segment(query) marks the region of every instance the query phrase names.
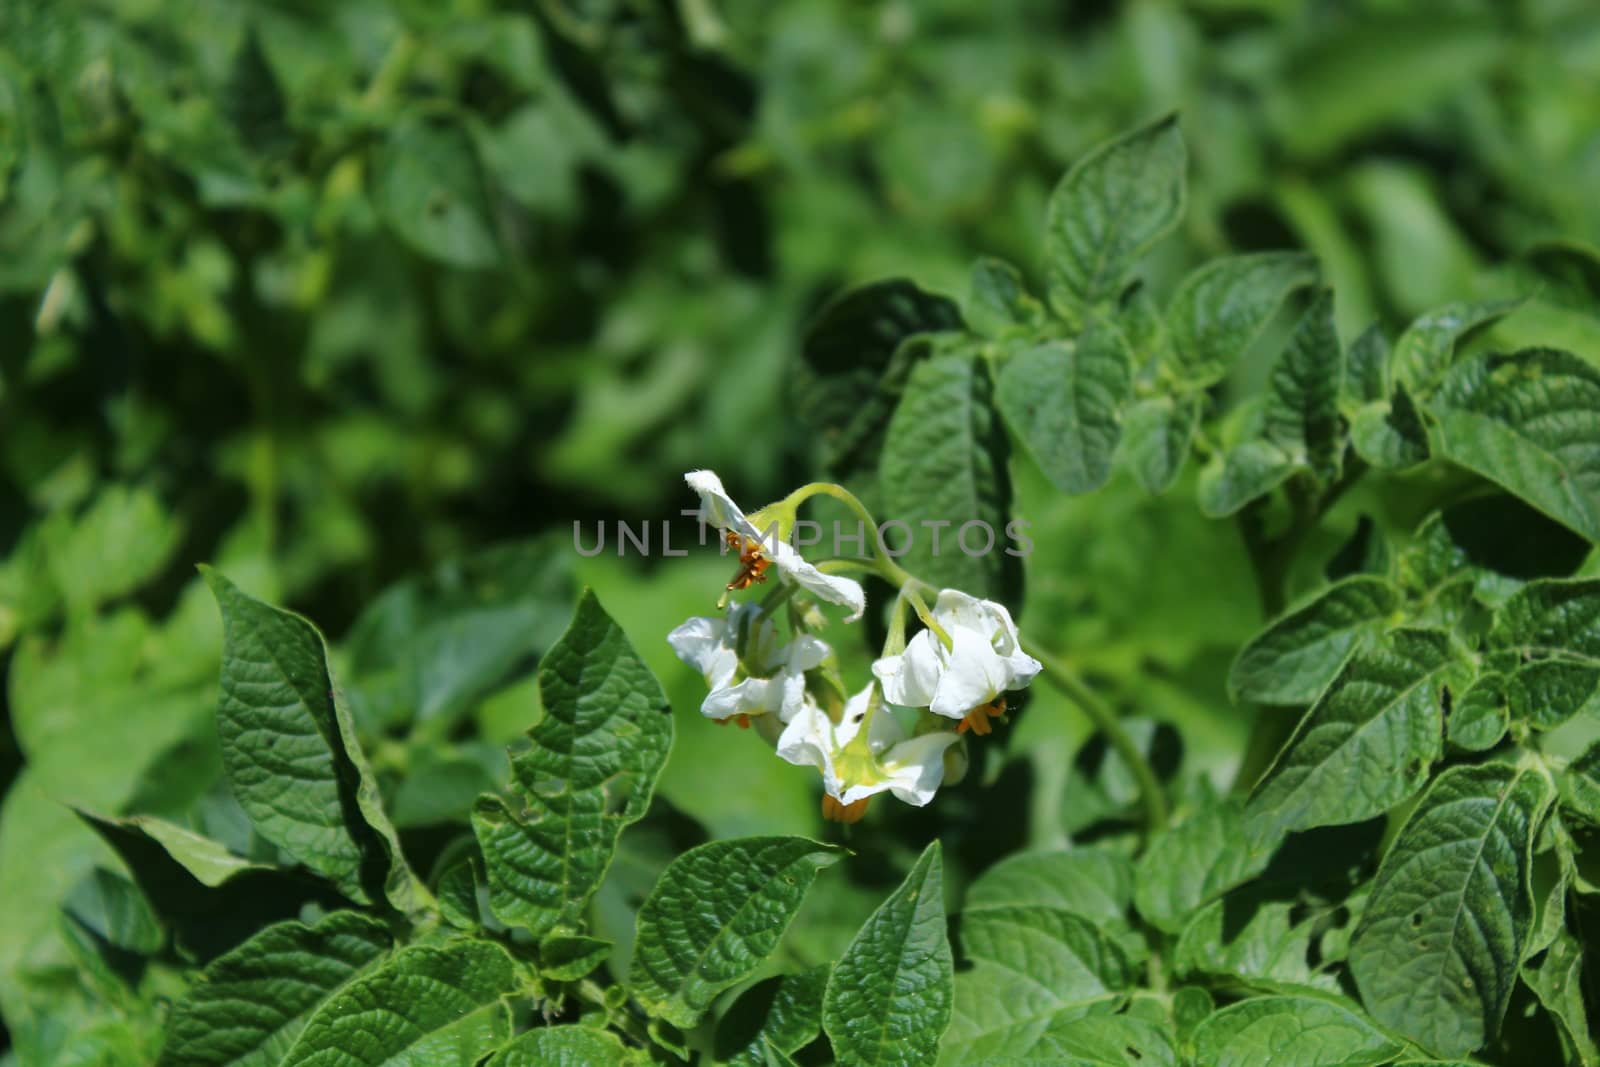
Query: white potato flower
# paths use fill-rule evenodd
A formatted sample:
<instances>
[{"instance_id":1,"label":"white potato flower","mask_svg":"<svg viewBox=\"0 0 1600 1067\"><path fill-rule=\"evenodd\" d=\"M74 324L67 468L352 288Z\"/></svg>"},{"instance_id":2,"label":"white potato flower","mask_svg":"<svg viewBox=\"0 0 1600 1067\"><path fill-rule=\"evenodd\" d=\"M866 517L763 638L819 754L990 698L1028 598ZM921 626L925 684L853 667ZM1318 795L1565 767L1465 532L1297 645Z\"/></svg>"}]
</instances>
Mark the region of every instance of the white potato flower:
<instances>
[{"instance_id":1,"label":"white potato flower","mask_svg":"<svg viewBox=\"0 0 1600 1067\"><path fill-rule=\"evenodd\" d=\"M729 588L740 589L765 579L768 564L775 564L781 579L796 585L821 599L851 609L846 621L858 620L865 609L865 597L861 585L850 578L825 574L809 563L784 538L786 531L759 528L729 497L717 475L709 470L696 470L685 474L686 483L701 497L700 520L728 534L730 545L739 549L741 569Z\"/></svg>"},{"instance_id":2,"label":"white potato flower","mask_svg":"<svg viewBox=\"0 0 1600 1067\"><path fill-rule=\"evenodd\" d=\"M968 720L977 733L989 732L983 711L995 716L1004 710L1003 693L1026 687L1042 668L1040 663L1022 650L1017 629L1005 605L971 596L957 589L942 589L932 610L933 619L951 639L948 647L936 632L926 629L916 634L901 654L879 658L872 667L889 701L909 707L924 707L941 716Z\"/></svg>"},{"instance_id":3,"label":"white potato flower","mask_svg":"<svg viewBox=\"0 0 1600 1067\"><path fill-rule=\"evenodd\" d=\"M817 703L808 699L782 732L777 745L778 756L797 765L819 767L828 799L824 803L824 813L840 821L856 821L870 797L886 790L904 802L919 807L929 803L943 780L945 770L944 751L958 740L956 732L945 729L908 738L890 707L882 704L872 713L865 737L860 732L876 687L875 682L848 699L836 724Z\"/></svg>"},{"instance_id":4,"label":"white potato flower","mask_svg":"<svg viewBox=\"0 0 1600 1067\"><path fill-rule=\"evenodd\" d=\"M785 724L799 711L805 694L805 672L816 668L831 654L828 644L813 635L801 634L788 644L780 644L772 619L762 619L756 604L733 604L724 617L693 617L668 634L668 642L681 660L701 672L710 690L700 707L703 714L718 721L773 713ZM740 725L748 725L748 718L739 718Z\"/></svg>"}]
</instances>

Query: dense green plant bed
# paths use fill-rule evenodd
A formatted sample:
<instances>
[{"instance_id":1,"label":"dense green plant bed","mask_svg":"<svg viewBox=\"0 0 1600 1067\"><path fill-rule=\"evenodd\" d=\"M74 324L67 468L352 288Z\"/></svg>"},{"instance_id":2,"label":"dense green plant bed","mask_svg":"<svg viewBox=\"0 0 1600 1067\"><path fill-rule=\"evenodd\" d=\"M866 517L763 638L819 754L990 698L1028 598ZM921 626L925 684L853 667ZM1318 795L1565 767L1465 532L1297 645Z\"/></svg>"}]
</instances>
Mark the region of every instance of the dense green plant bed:
<instances>
[{"instance_id":1,"label":"dense green plant bed","mask_svg":"<svg viewBox=\"0 0 1600 1067\"><path fill-rule=\"evenodd\" d=\"M327 10L14 5L0 12L0 331L17 343L0 353L0 643L6 677L0 772L0 1067L643 1064L1153 1067L1600 1066L1591 1010L1600 984L1600 260L1594 200L1600 19L1579 3L1306 6L1262 0L1094 6L776 3L761 18L714 4L540 3L535 12L367 1Z\"/></svg>"},{"instance_id":2,"label":"dense green plant bed","mask_svg":"<svg viewBox=\"0 0 1600 1067\"><path fill-rule=\"evenodd\" d=\"M756 729L718 738L747 761L776 758L821 772L823 815L848 827L899 801L928 811L927 821L810 837L739 835L680 850L662 812L659 862L635 873L613 865L623 832L649 815L676 721L660 684L633 646L667 640L666 624L627 636L591 591L500 713L535 720L510 750L506 789L481 757L423 764L480 683L526 652L539 623L518 610L548 591L565 545L501 553L387 594L357 625L344 675L311 622L251 597L217 570L203 575L224 620L217 730L226 786L182 804L66 797L121 862L97 865L67 896L63 918L82 994L113 1007L103 1039L166 1064L812 1062L827 1051L841 1064L1263 1064L1382 1064L1474 1056L1521 1063L1532 1049L1591 1063L1583 930L1595 920L1583 843L1600 815L1600 748L1582 752L1600 683L1600 578L1586 576L1600 532L1600 368L1565 350L1474 345L1518 300L1452 304L1423 315L1392 342L1375 326L1343 342L1314 258L1290 252L1222 257L1193 270L1161 305L1132 277L1141 258L1182 216L1187 162L1175 119L1166 118L1092 151L1059 183L1046 216L1044 293L1001 260L980 260L961 306L900 281L859 289L824 310L796 372L794 399L840 482L814 482L747 516L709 470L689 473L701 520L737 552L731 581L702 590L712 610L671 632L672 649L707 678L704 716ZM1262 599L1275 617L1236 651L1229 695L1260 710L1230 789L1172 759L1183 727L1120 717L1106 689L1137 707L1143 664L1091 681L1012 622L1025 548L965 550L968 526L1019 533L1009 471L1030 463L1061 493L1092 494L1120 467L1149 494L1170 491L1192 461L1194 507L1237 522L1256 580L1229 595ZM992 782L967 789L968 809L941 810L940 786L988 773L1016 702L1035 685L1053 685L1090 718L1105 749L1062 792L1072 847L1018 852L949 882L939 835L971 835L946 819L1006 820L1013 799ZM807 895L853 864L882 864L919 847L920 857L826 956L804 934ZM808 560L790 544L809 501L842 503L864 552ZM416 716L401 754L366 753L360 731L405 704ZM1322 560L1317 536L1346 501L1391 499ZM897 549L874 509L910 532L959 517L962 552L910 537ZM1214 388L1259 347L1264 373L1221 406ZM1326 577L1288 604L1291 576L1315 565ZM737 807L738 791L708 777L698 787ZM37 1000L34 1034L50 1031L54 1007Z\"/></svg>"}]
</instances>

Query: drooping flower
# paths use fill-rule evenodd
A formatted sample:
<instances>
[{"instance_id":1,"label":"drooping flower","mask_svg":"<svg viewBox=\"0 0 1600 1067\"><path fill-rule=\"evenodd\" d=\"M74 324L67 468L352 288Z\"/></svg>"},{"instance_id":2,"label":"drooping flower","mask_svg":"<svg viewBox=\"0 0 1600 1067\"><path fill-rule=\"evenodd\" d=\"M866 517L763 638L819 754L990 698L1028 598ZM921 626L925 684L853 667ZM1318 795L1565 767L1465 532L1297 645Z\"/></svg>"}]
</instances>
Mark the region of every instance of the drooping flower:
<instances>
[{"instance_id":1,"label":"drooping flower","mask_svg":"<svg viewBox=\"0 0 1600 1067\"><path fill-rule=\"evenodd\" d=\"M865 608L865 595L859 583L847 577L825 574L809 563L785 540L789 531L776 522L772 528L762 528L739 508L726 493L718 476L710 470L696 470L685 474L686 483L700 496L700 520L728 534L730 547L739 549L740 569L728 588L741 589L766 580L769 565L775 565L782 580L793 583L823 600L849 608L848 622L860 618Z\"/></svg>"},{"instance_id":2,"label":"drooping flower","mask_svg":"<svg viewBox=\"0 0 1600 1067\"><path fill-rule=\"evenodd\" d=\"M912 707L924 707L941 716L963 720L961 729L970 728L981 734L989 732L988 718L1003 713L1005 706L1004 692L1025 688L1042 667L1038 661L1022 651L1018 631L1005 605L971 596L957 589L942 589L932 611L933 619L951 640L948 646L937 633L925 629L914 636L901 654L882 657L872 667L890 702Z\"/></svg>"},{"instance_id":3,"label":"drooping flower","mask_svg":"<svg viewBox=\"0 0 1600 1067\"><path fill-rule=\"evenodd\" d=\"M944 751L958 740L957 733L945 729L908 738L891 708L883 704L872 711L865 736L861 732L878 685L874 682L847 700L837 723L815 701L807 699L778 739L777 754L792 764L819 767L825 783L824 814L835 821L852 822L860 819L869 798L886 790L907 804L923 806L931 800L945 776Z\"/></svg>"},{"instance_id":4,"label":"drooping flower","mask_svg":"<svg viewBox=\"0 0 1600 1067\"><path fill-rule=\"evenodd\" d=\"M700 707L703 714L720 722L733 720L746 727L751 716L773 714L786 724L800 710L805 692L805 672L816 668L831 654L828 644L811 634L799 634L788 645L780 644L771 618L761 618L759 608L752 603L733 604L724 617L693 617L668 634L668 642L682 661L700 671L710 690Z\"/></svg>"}]
</instances>

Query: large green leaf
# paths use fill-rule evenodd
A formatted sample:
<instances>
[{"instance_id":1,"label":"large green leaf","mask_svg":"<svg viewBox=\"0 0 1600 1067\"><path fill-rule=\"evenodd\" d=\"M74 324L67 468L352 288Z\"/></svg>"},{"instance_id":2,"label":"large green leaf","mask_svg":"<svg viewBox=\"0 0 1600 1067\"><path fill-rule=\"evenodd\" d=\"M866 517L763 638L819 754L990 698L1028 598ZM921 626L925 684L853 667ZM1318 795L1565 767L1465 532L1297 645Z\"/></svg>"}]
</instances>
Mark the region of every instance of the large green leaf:
<instances>
[{"instance_id":1,"label":"large green leaf","mask_svg":"<svg viewBox=\"0 0 1600 1067\"><path fill-rule=\"evenodd\" d=\"M1095 317L1074 342L1050 341L1024 349L1009 357L1000 373L995 397L1002 416L1053 484L1065 493L1085 493L1101 487L1108 477L1121 432L1122 409L1131 391L1132 359L1119 329Z\"/></svg>"},{"instance_id":2,"label":"large green leaf","mask_svg":"<svg viewBox=\"0 0 1600 1067\"><path fill-rule=\"evenodd\" d=\"M1594 1067L1600 1063L1600 1045L1596 1042L1590 1017L1592 1006L1584 994L1585 966L1585 947L1579 939L1563 928L1537 964L1525 966L1522 973L1526 983L1541 1003L1554 1017L1564 1036L1574 1061L1582 1067Z\"/></svg>"},{"instance_id":3,"label":"large green leaf","mask_svg":"<svg viewBox=\"0 0 1600 1067\"><path fill-rule=\"evenodd\" d=\"M629 979L634 997L652 1013L683 1029L697 1024L718 993L750 975L776 947L819 871L838 859L834 848L797 837L755 837L708 843L683 854L670 863L640 909Z\"/></svg>"},{"instance_id":4,"label":"large green leaf","mask_svg":"<svg viewBox=\"0 0 1600 1067\"><path fill-rule=\"evenodd\" d=\"M1260 873L1271 858L1273 842L1254 841L1246 837L1243 804L1233 798L1223 801L1210 800L1182 821L1155 836L1136 867L1134 903L1142 916L1160 929L1174 933L1182 929L1189 915L1199 906Z\"/></svg>"},{"instance_id":5,"label":"large green leaf","mask_svg":"<svg viewBox=\"0 0 1600 1067\"><path fill-rule=\"evenodd\" d=\"M1520 300L1451 304L1428 312L1412 322L1396 343L1391 360L1392 377L1416 395L1424 395L1451 365L1457 343L1474 331L1499 319L1518 306Z\"/></svg>"},{"instance_id":6,"label":"large green leaf","mask_svg":"<svg viewBox=\"0 0 1600 1067\"><path fill-rule=\"evenodd\" d=\"M716 1036L717 1061L729 1067L768 1067L767 1049L790 1056L811 1042L820 1034L822 1002L830 970L826 964L798 973L785 975L759 983L743 993L718 1022Z\"/></svg>"},{"instance_id":7,"label":"large green leaf","mask_svg":"<svg viewBox=\"0 0 1600 1067\"><path fill-rule=\"evenodd\" d=\"M831 300L808 325L798 359L792 365L789 385L796 414L819 438L824 466L843 475L872 466L881 447L884 431L913 365L927 350L902 343L915 336L959 330L963 324L959 310L950 299L926 291L906 279L888 279L849 290Z\"/></svg>"},{"instance_id":8,"label":"large green leaf","mask_svg":"<svg viewBox=\"0 0 1600 1067\"><path fill-rule=\"evenodd\" d=\"M1299 252L1265 252L1214 259L1189 274L1176 291L1166 312L1166 323L1171 338L1170 365L1173 375L1187 388L1205 387L1219 381L1253 343L1291 293L1315 283L1318 272L1315 258Z\"/></svg>"},{"instance_id":9,"label":"large green leaf","mask_svg":"<svg viewBox=\"0 0 1600 1067\"><path fill-rule=\"evenodd\" d=\"M443 263L462 268L487 268L501 260L481 171L471 137L454 122L429 120L418 113L407 116L391 129L375 165L375 202L387 224L416 250Z\"/></svg>"},{"instance_id":10,"label":"large green leaf","mask_svg":"<svg viewBox=\"0 0 1600 1067\"><path fill-rule=\"evenodd\" d=\"M1122 950L1089 919L1061 908L1013 904L963 912L961 927L962 955L975 966L956 977L954 1016L942 1050L947 1060L959 1063L993 1056L1030 1054L1043 1034L1099 1006L1108 1007L1133 984L1134 970Z\"/></svg>"},{"instance_id":11,"label":"large green leaf","mask_svg":"<svg viewBox=\"0 0 1600 1067\"><path fill-rule=\"evenodd\" d=\"M510 1015L505 1001L522 984L514 964L503 948L487 941L461 939L440 945L414 945L402 950L378 968L350 982L322 1004L311 1017L279 1067L472 1067L510 1036Z\"/></svg>"},{"instance_id":12,"label":"large green leaf","mask_svg":"<svg viewBox=\"0 0 1600 1067\"><path fill-rule=\"evenodd\" d=\"M1274 621L1240 650L1230 669L1228 684L1233 699L1266 704L1308 704L1317 698L1354 650L1369 643L1400 604L1400 592L1388 579L1357 574L1328 587Z\"/></svg>"},{"instance_id":13,"label":"large green leaf","mask_svg":"<svg viewBox=\"0 0 1600 1067\"><path fill-rule=\"evenodd\" d=\"M1011 505L1007 440L992 407L990 378L980 358L952 353L916 365L889 426L879 470L879 487L885 511L876 517L888 527L885 537L892 552L905 552L902 563L924 580L992 599L1012 599L1020 582L1020 559L1010 554L1006 531Z\"/></svg>"},{"instance_id":14,"label":"large green leaf","mask_svg":"<svg viewBox=\"0 0 1600 1067\"><path fill-rule=\"evenodd\" d=\"M1169 488L1179 475L1188 456L1199 419L1201 404L1199 399L1175 399L1169 396L1157 396L1143 399L1131 405L1125 413L1121 442L1121 450L1127 464L1141 485L1150 493L1160 493Z\"/></svg>"},{"instance_id":15,"label":"large green leaf","mask_svg":"<svg viewBox=\"0 0 1600 1067\"><path fill-rule=\"evenodd\" d=\"M417 885L402 856L396 834L382 808L377 784L360 748L352 721L329 668L322 636L308 620L250 597L219 573L208 569L204 573L223 614L224 644L218 722L224 766L234 793L259 833L301 863L336 882L351 898L364 902L386 899L404 911L417 906Z\"/></svg>"},{"instance_id":16,"label":"large green leaf","mask_svg":"<svg viewBox=\"0 0 1600 1067\"><path fill-rule=\"evenodd\" d=\"M1231 896L1213 902L1196 913L1182 931L1173 954L1173 969L1181 976L1209 977L1281 987L1284 983L1338 991L1337 979L1331 974L1314 972L1308 959L1318 917L1295 920L1292 903L1281 901L1257 901L1249 899L1250 885Z\"/></svg>"},{"instance_id":17,"label":"large green leaf","mask_svg":"<svg viewBox=\"0 0 1600 1067\"><path fill-rule=\"evenodd\" d=\"M1070 910L1101 924L1125 922L1133 891L1133 864L1127 856L1109 847L1080 847L1068 850L1016 853L1001 860L975 880L968 890L963 907L964 914L991 907L1040 906Z\"/></svg>"},{"instance_id":18,"label":"large green leaf","mask_svg":"<svg viewBox=\"0 0 1600 1067\"><path fill-rule=\"evenodd\" d=\"M1096 148L1071 168L1052 193L1047 211L1045 246L1049 299L1059 312L1076 315L1080 309L1114 300L1146 250L1176 225L1184 209L1186 154L1176 117L1169 115Z\"/></svg>"},{"instance_id":19,"label":"large green leaf","mask_svg":"<svg viewBox=\"0 0 1600 1067\"><path fill-rule=\"evenodd\" d=\"M937 841L929 845L904 881L866 921L835 966L828 983L823 1006L823 1026L838 1060L862 1067L926 1067L936 1060L939 1042L949 1024L953 997L953 968L944 912L940 845Z\"/></svg>"},{"instance_id":20,"label":"large green leaf","mask_svg":"<svg viewBox=\"0 0 1600 1067\"><path fill-rule=\"evenodd\" d=\"M1533 835L1553 793L1548 779L1541 770L1492 764L1451 769L1433 784L1386 854L1350 948L1349 963L1366 1008L1381 1022L1438 1054L1458 1057L1479 1048L1496 1033L1515 983L1533 913L1528 880Z\"/></svg>"},{"instance_id":21,"label":"large green leaf","mask_svg":"<svg viewBox=\"0 0 1600 1067\"><path fill-rule=\"evenodd\" d=\"M1297 1067L1370 1067L1389 1062L1404 1049L1401 1043L1386 1035L1356 1013L1332 1001L1308 997L1272 996L1249 999L1222 1009L1204 1020L1194 1032L1193 1042L1197 1061L1211 1067L1273 1067L1291 1062Z\"/></svg>"},{"instance_id":22,"label":"large green leaf","mask_svg":"<svg viewBox=\"0 0 1600 1067\"><path fill-rule=\"evenodd\" d=\"M1510 714L1539 728L1557 727L1584 708L1600 685L1600 579L1532 581L1516 592L1497 610L1486 641L1493 662L1509 675L1505 685Z\"/></svg>"},{"instance_id":23,"label":"large green leaf","mask_svg":"<svg viewBox=\"0 0 1600 1067\"><path fill-rule=\"evenodd\" d=\"M353 626L346 643L357 710L390 727L412 720L425 725L431 736L443 736L464 712L533 656L547 649L558 637L574 594L571 572L571 544L564 535L501 545L448 560L428 572L394 584L372 601Z\"/></svg>"},{"instance_id":24,"label":"large green leaf","mask_svg":"<svg viewBox=\"0 0 1600 1067\"><path fill-rule=\"evenodd\" d=\"M484 1067L616 1067L640 1061L634 1057L616 1036L607 1031L584 1025L540 1026L522 1034L488 1060Z\"/></svg>"},{"instance_id":25,"label":"large green leaf","mask_svg":"<svg viewBox=\"0 0 1600 1067\"><path fill-rule=\"evenodd\" d=\"M203 978L172 1010L160 1067L276 1067L300 1033L310 1015L340 988L373 965L390 949L391 937L384 925L352 911L330 913L313 926L289 921L268 927L206 967Z\"/></svg>"},{"instance_id":26,"label":"large green leaf","mask_svg":"<svg viewBox=\"0 0 1600 1067\"><path fill-rule=\"evenodd\" d=\"M1353 139L1380 131L1385 124L1432 102L1453 87L1480 78L1505 50L1506 38L1493 24L1465 18L1442 21L1404 7L1384 9L1388 14L1362 19L1345 19L1332 31L1305 35L1306 47L1284 58L1287 82L1272 102L1274 124L1292 154L1313 157L1327 155Z\"/></svg>"},{"instance_id":27,"label":"large green leaf","mask_svg":"<svg viewBox=\"0 0 1600 1067\"><path fill-rule=\"evenodd\" d=\"M1041 1030L1033 1047L1026 1054L1004 1054L976 1059L952 1056L941 1059L941 1067L1176 1067L1180 1063L1174 1039L1169 1029L1145 1019L1124 1015L1094 1014L1077 1017L1063 1017L1052 1027Z\"/></svg>"},{"instance_id":28,"label":"large green leaf","mask_svg":"<svg viewBox=\"0 0 1600 1067\"><path fill-rule=\"evenodd\" d=\"M1302 316L1270 373L1264 422L1265 436L1285 451L1296 465L1308 468L1321 483L1330 482L1339 472L1344 445L1339 396L1343 381L1343 354L1335 328L1331 290L1323 290Z\"/></svg>"},{"instance_id":29,"label":"large green leaf","mask_svg":"<svg viewBox=\"0 0 1600 1067\"><path fill-rule=\"evenodd\" d=\"M998 336L1013 327L1036 323L1042 316L1043 308L1027 291L1020 274L1014 266L997 258L985 256L978 259L973 265L966 304L967 317L977 331L990 336Z\"/></svg>"},{"instance_id":30,"label":"large green leaf","mask_svg":"<svg viewBox=\"0 0 1600 1067\"><path fill-rule=\"evenodd\" d=\"M1600 370L1566 352L1532 348L1512 355L1482 355L1459 362L1447 373L1425 407L1433 421L1430 438L1435 454L1483 475L1593 542L1600 541Z\"/></svg>"},{"instance_id":31,"label":"large green leaf","mask_svg":"<svg viewBox=\"0 0 1600 1067\"><path fill-rule=\"evenodd\" d=\"M481 798L471 817L487 870L491 907L503 922L524 926L538 934L579 930L585 905L605 875L621 829L643 816L672 742L671 711L657 681L592 593L583 593L570 626L541 662L538 677L544 716L528 733L531 745L511 757L519 807L491 794Z\"/></svg>"},{"instance_id":32,"label":"large green leaf","mask_svg":"<svg viewBox=\"0 0 1600 1067\"><path fill-rule=\"evenodd\" d=\"M1315 827L1356 822L1382 813L1420 789L1441 752L1446 689L1463 690L1469 673L1453 651L1449 635L1433 630L1399 629L1354 654L1302 720L1288 744L1251 796L1246 815L1253 832L1265 837Z\"/></svg>"}]
</instances>

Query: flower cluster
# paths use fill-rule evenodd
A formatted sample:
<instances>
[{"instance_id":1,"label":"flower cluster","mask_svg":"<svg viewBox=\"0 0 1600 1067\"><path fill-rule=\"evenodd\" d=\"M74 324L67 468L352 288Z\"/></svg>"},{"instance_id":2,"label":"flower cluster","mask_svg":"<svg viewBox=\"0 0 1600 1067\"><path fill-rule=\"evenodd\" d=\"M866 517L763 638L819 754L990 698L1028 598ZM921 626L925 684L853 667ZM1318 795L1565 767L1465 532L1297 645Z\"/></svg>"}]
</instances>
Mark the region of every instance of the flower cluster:
<instances>
[{"instance_id":1,"label":"flower cluster","mask_svg":"<svg viewBox=\"0 0 1600 1067\"><path fill-rule=\"evenodd\" d=\"M728 496L715 472L700 469L685 476L700 499L700 520L722 532L739 563L714 616L692 618L671 632L668 641L681 660L702 673L709 690L700 711L716 722L756 728L788 763L819 768L824 782L823 814L842 823L860 820L871 797L885 791L910 805L926 805L946 778L964 772L963 734L987 735L1006 708L1006 693L1025 687L1041 669L1038 661L1023 651L1016 626L1005 606L953 589L939 590L930 608L923 595L933 589L903 570L880 549L873 558L808 562L789 542L798 504L815 495L835 496L865 516L861 503L836 484L814 483L759 511L747 514ZM860 582L836 572L853 569L879 574L898 586L886 646L872 666L873 680L859 690L846 684L831 646L814 632L827 624L817 602L848 608L845 624L861 618L867 602ZM778 580L759 601L733 601L731 595L766 583L775 569ZM924 626L906 641L908 607ZM788 641L779 636L779 615L788 620Z\"/></svg>"}]
</instances>

